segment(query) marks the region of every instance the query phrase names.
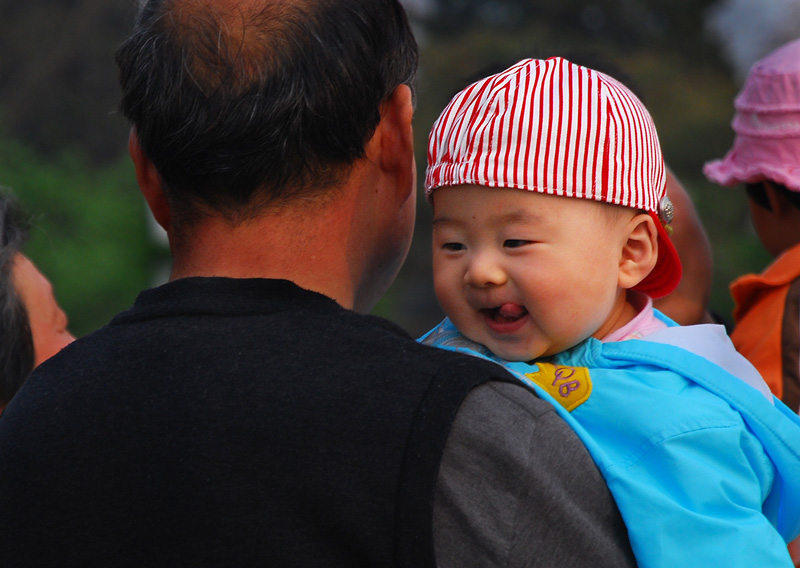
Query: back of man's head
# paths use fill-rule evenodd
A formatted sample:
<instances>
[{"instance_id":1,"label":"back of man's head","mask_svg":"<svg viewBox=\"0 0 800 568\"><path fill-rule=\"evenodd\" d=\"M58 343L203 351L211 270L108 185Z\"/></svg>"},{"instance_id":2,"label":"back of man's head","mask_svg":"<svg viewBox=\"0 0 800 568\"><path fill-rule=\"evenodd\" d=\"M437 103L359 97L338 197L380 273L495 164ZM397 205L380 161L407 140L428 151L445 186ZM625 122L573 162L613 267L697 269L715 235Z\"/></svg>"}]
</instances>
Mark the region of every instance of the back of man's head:
<instances>
[{"instance_id":1,"label":"back of man's head","mask_svg":"<svg viewBox=\"0 0 800 568\"><path fill-rule=\"evenodd\" d=\"M174 217L188 221L207 207L235 222L250 218L266 205L281 204L298 196L312 197L338 184L356 159L363 157L364 147L380 120L380 105L401 83L413 87L418 59L416 43L398 0L144 0L132 35L117 51L123 95L120 109L135 127L141 148L158 170Z\"/></svg>"},{"instance_id":2,"label":"back of man's head","mask_svg":"<svg viewBox=\"0 0 800 568\"><path fill-rule=\"evenodd\" d=\"M15 200L9 193L0 192L0 339L0 408L9 402L34 368L35 358L33 340L27 312L23 303L14 286L13 271L15 261L27 238L27 225Z\"/></svg>"}]
</instances>

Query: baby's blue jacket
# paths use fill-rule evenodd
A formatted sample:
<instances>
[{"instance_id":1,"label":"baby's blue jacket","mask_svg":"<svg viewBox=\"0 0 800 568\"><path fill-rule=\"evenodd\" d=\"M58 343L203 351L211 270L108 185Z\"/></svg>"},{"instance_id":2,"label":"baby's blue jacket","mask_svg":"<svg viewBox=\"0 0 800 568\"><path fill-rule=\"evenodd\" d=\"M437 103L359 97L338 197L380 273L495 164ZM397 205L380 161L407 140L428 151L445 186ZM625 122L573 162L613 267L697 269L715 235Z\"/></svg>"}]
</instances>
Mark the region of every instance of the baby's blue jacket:
<instances>
[{"instance_id":1,"label":"baby's blue jacket","mask_svg":"<svg viewBox=\"0 0 800 568\"><path fill-rule=\"evenodd\" d=\"M554 405L581 438L604 476L624 518L639 567L793 567L785 544L800 533L800 418L770 393L755 369L734 348L721 326L679 326L656 311L670 327L639 339L608 343L592 339L539 364L502 361L482 346L463 337L447 319L420 339L424 343L485 358L502 364Z\"/></svg>"}]
</instances>

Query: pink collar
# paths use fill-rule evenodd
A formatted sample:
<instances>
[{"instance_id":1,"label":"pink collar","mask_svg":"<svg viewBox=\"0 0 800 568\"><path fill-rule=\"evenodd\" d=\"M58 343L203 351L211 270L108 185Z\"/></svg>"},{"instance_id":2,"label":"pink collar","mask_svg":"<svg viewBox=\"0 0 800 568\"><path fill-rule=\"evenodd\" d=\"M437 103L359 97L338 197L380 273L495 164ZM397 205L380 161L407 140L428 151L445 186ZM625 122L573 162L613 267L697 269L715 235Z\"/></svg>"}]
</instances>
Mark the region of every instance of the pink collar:
<instances>
[{"instance_id":1,"label":"pink collar","mask_svg":"<svg viewBox=\"0 0 800 568\"><path fill-rule=\"evenodd\" d=\"M628 299L634 307L638 309L637 315L625 325L602 338L601 342L615 342L633 339L639 339L651 333L668 327L664 322L655 317L652 300L648 295L633 291L628 291Z\"/></svg>"}]
</instances>

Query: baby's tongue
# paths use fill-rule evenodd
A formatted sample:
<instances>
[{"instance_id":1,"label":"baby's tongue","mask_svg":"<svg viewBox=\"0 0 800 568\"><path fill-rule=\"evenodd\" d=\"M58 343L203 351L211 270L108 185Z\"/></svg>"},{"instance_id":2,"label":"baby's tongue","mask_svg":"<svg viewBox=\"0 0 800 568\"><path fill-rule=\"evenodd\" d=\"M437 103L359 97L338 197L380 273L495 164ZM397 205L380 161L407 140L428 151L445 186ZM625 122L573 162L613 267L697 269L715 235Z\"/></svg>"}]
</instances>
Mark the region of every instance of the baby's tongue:
<instances>
[{"instance_id":1,"label":"baby's tongue","mask_svg":"<svg viewBox=\"0 0 800 568\"><path fill-rule=\"evenodd\" d=\"M499 315L505 318L514 319L518 318L523 316L526 312L525 308L519 305L512 303L507 303L500 306L499 311Z\"/></svg>"}]
</instances>

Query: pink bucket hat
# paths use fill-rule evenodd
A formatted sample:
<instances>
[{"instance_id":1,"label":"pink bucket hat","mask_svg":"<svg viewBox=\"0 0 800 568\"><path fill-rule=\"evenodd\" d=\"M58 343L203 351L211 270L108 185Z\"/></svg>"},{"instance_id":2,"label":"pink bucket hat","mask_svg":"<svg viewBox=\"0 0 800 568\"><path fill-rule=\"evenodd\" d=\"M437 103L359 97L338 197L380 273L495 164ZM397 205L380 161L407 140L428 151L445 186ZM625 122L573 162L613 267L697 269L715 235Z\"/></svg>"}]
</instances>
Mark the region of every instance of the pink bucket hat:
<instances>
[{"instance_id":1,"label":"pink bucket hat","mask_svg":"<svg viewBox=\"0 0 800 568\"><path fill-rule=\"evenodd\" d=\"M504 71L474 83L455 96L434 124L429 139L425 188L428 199L437 187L460 185L511 188L575 198L590 199L647 211L657 220L659 252L655 269L634 288L656 299L672 292L681 278L681 263L664 227L672 219L672 206L666 195L665 167L655 126L649 113L635 95L619 82L605 74L571 63L561 57L544 60L525 59Z\"/></svg>"},{"instance_id":2,"label":"pink bucket hat","mask_svg":"<svg viewBox=\"0 0 800 568\"><path fill-rule=\"evenodd\" d=\"M736 134L733 147L723 159L707 163L703 170L709 180L721 185L728 186L768 179L781 184L794 191L800 191L800 40L796 40L778 49L753 65L743 88L734 101L736 113L731 125Z\"/></svg>"}]
</instances>

